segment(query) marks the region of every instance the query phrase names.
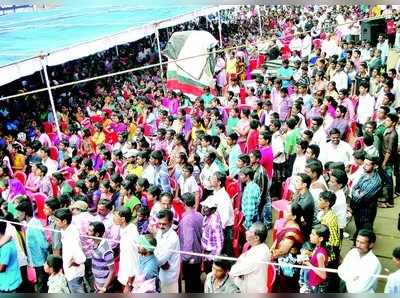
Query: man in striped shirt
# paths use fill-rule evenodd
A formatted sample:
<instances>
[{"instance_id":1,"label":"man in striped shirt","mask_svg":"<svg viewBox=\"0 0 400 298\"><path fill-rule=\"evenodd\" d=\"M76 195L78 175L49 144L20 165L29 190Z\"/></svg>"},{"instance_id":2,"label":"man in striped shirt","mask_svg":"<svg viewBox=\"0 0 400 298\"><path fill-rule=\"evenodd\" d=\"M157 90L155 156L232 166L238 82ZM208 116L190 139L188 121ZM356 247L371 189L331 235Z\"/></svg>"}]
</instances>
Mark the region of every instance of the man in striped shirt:
<instances>
[{"instance_id":1,"label":"man in striped shirt","mask_svg":"<svg viewBox=\"0 0 400 298\"><path fill-rule=\"evenodd\" d=\"M253 181L254 177L254 171L251 167L246 167L241 170L240 174L240 178L241 182L245 185L242 196L242 211L245 217L244 224L245 229L249 229L252 224L258 221L258 212L261 199L261 194L259 186Z\"/></svg>"},{"instance_id":2,"label":"man in striped shirt","mask_svg":"<svg viewBox=\"0 0 400 298\"><path fill-rule=\"evenodd\" d=\"M210 196L201 203L202 207L202 213L205 215L203 219L202 234L201 242L204 253L216 256L220 255L222 250L224 241L224 237L222 225L220 216L217 210L218 204L217 200L215 196ZM207 273L211 271L212 262L209 260L205 260L205 270Z\"/></svg>"},{"instance_id":3,"label":"man in striped shirt","mask_svg":"<svg viewBox=\"0 0 400 298\"><path fill-rule=\"evenodd\" d=\"M372 229L377 212L377 194L381 191L382 185L382 181L377 170L378 164L378 157L368 156L365 159L363 167L364 173L353 187L351 194L350 207L353 214L356 227L356 232L353 237L356 238L360 229Z\"/></svg>"},{"instance_id":4,"label":"man in striped shirt","mask_svg":"<svg viewBox=\"0 0 400 298\"><path fill-rule=\"evenodd\" d=\"M112 283L114 275L114 255L110 245L108 241L104 239L95 239L94 244L92 256L92 270L95 280L95 288L97 293L104 293L108 290ZM88 236L92 236L102 238L105 232L105 225L101 222L96 221L89 224Z\"/></svg>"}]
</instances>

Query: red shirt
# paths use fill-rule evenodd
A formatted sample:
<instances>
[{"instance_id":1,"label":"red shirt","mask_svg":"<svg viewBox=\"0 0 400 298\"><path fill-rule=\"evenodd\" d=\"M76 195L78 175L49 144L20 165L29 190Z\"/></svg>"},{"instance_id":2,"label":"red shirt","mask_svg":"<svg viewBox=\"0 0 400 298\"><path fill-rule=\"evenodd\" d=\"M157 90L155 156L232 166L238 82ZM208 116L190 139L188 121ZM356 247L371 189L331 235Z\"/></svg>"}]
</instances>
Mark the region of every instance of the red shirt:
<instances>
[{"instance_id":1,"label":"red shirt","mask_svg":"<svg viewBox=\"0 0 400 298\"><path fill-rule=\"evenodd\" d=\"M251 129L249 132L246 143L247 147L247 153L250 153L255 150L258 149L258 145L259 133L257 129Z\"/></svg>"},{"instance_id":2,"label":"red shirt","mask_svg":"<svg viewBox=\"0 0 400 298\"><path fill-rule=\"evenodd\" d=\"M386 26L387 24L387 33L388 35L395 34L396 32L396 26L394 21L392 20L388 20Z\"/></svg>"}]
</instances>

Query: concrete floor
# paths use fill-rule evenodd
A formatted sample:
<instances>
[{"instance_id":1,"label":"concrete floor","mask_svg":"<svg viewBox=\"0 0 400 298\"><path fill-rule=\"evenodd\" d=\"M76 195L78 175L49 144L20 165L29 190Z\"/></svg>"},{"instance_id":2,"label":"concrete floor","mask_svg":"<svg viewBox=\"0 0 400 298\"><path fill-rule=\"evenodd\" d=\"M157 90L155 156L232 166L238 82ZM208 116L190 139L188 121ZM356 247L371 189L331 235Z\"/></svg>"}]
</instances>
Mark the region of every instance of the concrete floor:
<instances>
[{"instance_id":1,"label":"concrete floor","mask_svg":"<svg viewBox=\"0 0 400 298\"><path fill-rule=\"evenodd\" d=\"M377 240L373 250L380 261L382 266L382 275L387 275L397 270L392 259L392 254L393 250L396 246L400 246L400 232L397 228L398 220L400 212L400 198L395 199L395 208L385 208L387 209L378 208L378 213L374 225L374 230L377 236ZM345 240L342 247L341 255L344 256L352 247L353 243L349 240ZM384 287L386 283L386 279L380 279L378 285L377 293L383 293ZM347 229L351 236L355 230L354 222L351 222L347 228Z\"/></svg>"},{"instance_id":2,"label":"concrete floor","mask_svg":"<svg viewBox=\"0 0 400 298\"><path fill-rule=\"evenodd\" d=\"M387 275L397 270L392 260L392 252L395 247L400 245L400 231L397 230L397 225L400 212L400 197L395 200L395 207L386 209L378 208L378 213L374 225L374 230L377 236L377 240L374 248L374 252L377 256L382 264L382 275ZM343 242L341 251L341 255L343 258L353 246L353 242L346 238ZM347 225L346 232L353 236L355 230L354 220ZM387 280L380 279L378 285L377 292L382 294ZM272 244L271 233L270 233L267 241L270 246Z\"/></svg>"}]
</instances>

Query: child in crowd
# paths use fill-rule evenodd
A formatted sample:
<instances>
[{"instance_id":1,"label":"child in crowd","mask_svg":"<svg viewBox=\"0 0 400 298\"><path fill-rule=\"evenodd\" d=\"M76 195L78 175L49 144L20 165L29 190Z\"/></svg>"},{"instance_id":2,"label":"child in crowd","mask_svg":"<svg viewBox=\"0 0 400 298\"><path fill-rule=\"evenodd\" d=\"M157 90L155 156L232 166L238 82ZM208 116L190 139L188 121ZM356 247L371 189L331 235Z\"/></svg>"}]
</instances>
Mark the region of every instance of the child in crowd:
<instances>
[{"instance_id":1,"label":"child in crowd","mask_svg":"<svg viewBox=\"0 0 400 298\"><path fill-rule=\"evenodd\" d=\"M138 218L137 225L139 234L143 235L148 233L149 232L148 229L150 212L148 208L146 207L140 207L138 211Z\"/></svg>"},{"instance_id":2,"label":"child in crowd","mask_svg":"<svg viewBox=\"0 0 400 298\"><path fill-rule=\"evenodd\" d=\"M313 246L310 242L306 241L303 245L301 249L301 254L297 256L297 263L302 264L304 260L305 261L309 261L313 251ZM300 270L299 284L300 288L300 293L311 293L311 289L308 287L307 283L308 269L302 268Z\"/></svg>"},{"instance_id":3,"label":"child in crowd","mask_svg":"<svg viewBox=\"0 0 400 298\"><path fill-rule=\"evenodd\" d=\"M65 294L69 294L70 291L67 285L67 281L62 271L63 265L62 258L58 256L53 255L49 255L45 264L44 267L45 272L49 275L48 284L48 293Z\"/></svg>"}]
</instances>

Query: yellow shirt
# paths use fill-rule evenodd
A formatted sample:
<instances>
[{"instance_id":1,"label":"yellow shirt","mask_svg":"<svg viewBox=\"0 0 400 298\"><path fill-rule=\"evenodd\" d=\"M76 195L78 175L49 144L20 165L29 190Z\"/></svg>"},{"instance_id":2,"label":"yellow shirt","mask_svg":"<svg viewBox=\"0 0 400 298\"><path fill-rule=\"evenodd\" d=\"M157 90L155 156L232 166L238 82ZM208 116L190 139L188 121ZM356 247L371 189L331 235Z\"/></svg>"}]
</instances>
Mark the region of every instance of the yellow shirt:
<instances>
[{"instance_id":1,"label":"yellow shirt","mask_svg":"<svg viewBox=\"0 0 400 298\"><path fill-rule=\"evenodd\" d=\"M128 128L128 141L130 141L135 137L137 128L135 124L136 123L131 123Z\"/></svg>"},{"instance_id":2,"label":"yellow shirt","mask_svg":"<svg viewBox=\"0 0 400 298\"><path fill-rule=\"evenodd\" d=\"M237 62L236 58L232 59L230 59L227 61L226 68L226 72L229 74L236 74L237 70L236 68Z\"/></svg>"},{"instance_id":3,"label":"yellow shirt","mask_svg":"<svg viewBox=\"0 0 400 298\"><path fill-rule=\"evenodd\" d=\"M104 132L95 132L92 138L92 141L97 145L103 144L105 141L105 136Z\"/></svg>"},{"instance_id":4,"label":"yellow shirt","mask_svg":"<svg viewBox=\"0 0 400 298\"><path fill-rule=\"evenodd\" d=\"M143 167L141 166L137 166L135 167L134 165L130 164L128 166L127 164L126 170L127 174L134 175L138 176L136 177L141 177L143 173Z\"/></svg>"},{"instance_id":5,"label":"yellow shirt","mask_svg":"<svg viewBox=\"0 0 400 298\"><path fill-rule=\"evenodd\" d=\"M14 158L13 166L14 170L22 170L24 168L25 162L25 156L23 154L17 153Z\"/></svg>"},{"instance_id":6,"label":"yellow shirt","mask_svg":"<svg viewBox=\"0 0 400 298\"><path fill-rule=\"evenodd\" d=\"M193 127L191 133L191 137L193 141L197 140L197 131L201 131L205 132L207 130L203 127L198 128L194 127Z\"/></svg>"},{"instance_id":7,"label":"yellow shirt","mask_svg":"<svg viewBox=\"0 0 400 298\"><path fill-rule=\"evenodd\" d=\"M381 7L380 9L379 5L375 5L372 9L371 11L373 16L380 16L381 14Z\"/></svg>"}]
</instances>

